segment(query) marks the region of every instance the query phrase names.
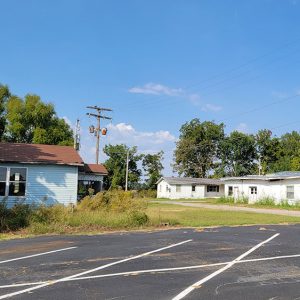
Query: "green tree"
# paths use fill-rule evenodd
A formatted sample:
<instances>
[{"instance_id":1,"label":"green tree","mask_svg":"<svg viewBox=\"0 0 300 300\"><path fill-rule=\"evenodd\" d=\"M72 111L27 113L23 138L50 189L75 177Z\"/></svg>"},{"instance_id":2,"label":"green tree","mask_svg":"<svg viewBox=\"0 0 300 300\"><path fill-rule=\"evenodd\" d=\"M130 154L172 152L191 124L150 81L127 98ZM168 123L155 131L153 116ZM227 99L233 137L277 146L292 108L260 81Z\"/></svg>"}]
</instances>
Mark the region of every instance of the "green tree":
<instances>
[{"instance_id":1,"label":"green tree","mask_svg":"<svg viewBox=\"0 0 300 300\"><path fill-rule=\"evenodd\" d=\"M6 103L10 96L10 93L8 87L0 84L0 141L2 141L6 125Z\"/></svg>"},{"instance_id":2,"label":"green tree","mask_svg":"<svg viewBox=\"0 0 300 300\"><path fill-rule=\"evenodd\" d=\"M147 177L146 182L146 188L149 189L155 189L156 187L156 183L162 175L161 173L163 169L162 161L163 157L163 151L161 151L155 154L148 154L144 155L142 163L142 165Z\"/></svg>"},{"instance_id":3,"label":"green tree","mask_svg":"<svg viewBox=\"0 0 300 300\"><path fill-rule=\"evenodd\" d=\"M116 145L105 145L103 151L108 157L104 164L108 171L108 175L105 179L105 188L116 188L120 187L125 188L126 167L126 163L127 153L129 150L129 159L128 188L130 189L135 188L139 181L142 173L138 166L138 162L142 159L142 155L137 155L137 147L133 147L129 149L126 145L122 144Z\"/></svg>"},{"instance_id":4,"label":"green tree","mask_svg":"<svg viewBox=\"0 0 300 300\"><path fill-rule=\"evenodd\" d=\"M257 155L255 145L255 139L253 135L249 135L236 131L234 131L222 141L220 145L220 165L221 171L218 172L224 175L231 176L240 176L252 174L255 170L256 162Z\"/></svg>"},{"instance_id":5,"label":"green tree","mask_svg":"<svg viewBox=\"0 0 300 300\"><path fill-rule=\"evenodd\" d=\"M290 132L292 133L287 133L281 136L280 141L279 147L277 153L277 159L271 166L272 171L276 172L281 171L300 171L300 134L295 131Z\"/></svg>"},{"instance_id":6,"label":"green tree","mask_svg":"<svg viewBox=\"0 0 300 300\"><path fill-rule=\"evenodd\" d=\"M5 139L11 142L32 143L63 145L73 145L73 133L69 125L64 120L57 117L53 104L43 103L38 95L27 94L23 101L21 98L14 96L9 97L6 104L6 117L7 123L5 131Z\"/></svg>"},{"instance_id":7,"label":"green tree","mask_svg":"<svg viewBox=\"0 0 300 300\"><path fill-rule=\"evenodd\" d=\"M193 177L207 177L210 171L215 168L217 159L219 152L219 144L224 138L224 123L218 124L208 121L202 122L198 119L194 119L186 123L181 127L179 139L176 145L176 149L174 153L174 163L173 168L181 175Z\"/></svg>"},{"instance_id":8,"label":"green tree","mask_svg":"<svg viewBox=\"0 0 300 300\"><path fill-rule=\"evenodd\" d=\"M278 157L281 150L280 145L280 141L277 137L272 137L272 132L269 130L266 129L258 131L255 138L256 140L257 157L260 158L261 162L261 168L262 166L261 173L263 174L270 173L272 170L272 166L278 161Z\"/></svg>"}]
</instances>

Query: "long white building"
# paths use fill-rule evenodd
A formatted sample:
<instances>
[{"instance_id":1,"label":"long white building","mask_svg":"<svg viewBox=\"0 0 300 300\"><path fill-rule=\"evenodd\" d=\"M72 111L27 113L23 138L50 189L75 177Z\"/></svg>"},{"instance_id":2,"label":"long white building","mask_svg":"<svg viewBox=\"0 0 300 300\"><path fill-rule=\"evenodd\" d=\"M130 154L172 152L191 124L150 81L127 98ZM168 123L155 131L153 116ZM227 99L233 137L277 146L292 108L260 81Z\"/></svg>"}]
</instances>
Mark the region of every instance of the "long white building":
<instances>
[{"instance_id":1,"label":"long white building","mask_svg":"<svg viewBox=\"0 0 300 300\"><path fill-rule=\"evenodd\" d=\"M224 183L218 179L196 178L186 178L166 177L162 177L157 183L157 197L160 198L176 199L191 198L199 198L197 199L205 198L220 197L224 195Z\"/></svg>"},{"instance_id":2,"label":"long white building","mask_svg":"<svg viewBox=\"0 0 300 300\"><path fill-rule=\"evenodd\" d=\"M225 185L225 197L233 197L236 199L246 197L249 199L249 203L254 203L261 199L268 198L272 198L277 203L287 199L290 204L300 201L300 172L280 172L272 174L257 176L253 175L253 176L234 177L222 178L221 180Z\"/></svg>"},{"instance_id":3,"label":"long white building","mask_svg":"<svg viewBox=\"0 0 300 300\"><path fill-rule=\"evenodd\" d=\"M197 199L217 197L232 197L236 199L247 198L249 203L254 203L265 198L271 198L277 203L287 200L291 204L300 201L300 172L279 172L274 174L262 175L253 175L238 177L227 177L219 179L195 178L162 177L157 184L157 198L179 199L183 198L190 199Z\"/></svg>"}]
</instances>

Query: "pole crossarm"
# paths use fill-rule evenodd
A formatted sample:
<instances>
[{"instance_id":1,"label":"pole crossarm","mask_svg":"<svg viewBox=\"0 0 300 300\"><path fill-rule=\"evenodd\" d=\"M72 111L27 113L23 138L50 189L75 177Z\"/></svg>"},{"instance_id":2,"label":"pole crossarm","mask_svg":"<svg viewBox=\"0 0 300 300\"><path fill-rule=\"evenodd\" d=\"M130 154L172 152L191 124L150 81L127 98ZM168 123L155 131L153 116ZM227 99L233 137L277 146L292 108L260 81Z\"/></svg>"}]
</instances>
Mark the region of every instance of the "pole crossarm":
<instances>
[{"instance_id":1,"label":"pole crossarm","mask_svg":"<svg viewBox=\"0 0 300 300\"><path fill-rule=\"evenodd\" d=\"M100 163L99 162L99 153L100 135L101 128L100 125L100 119L113 120L111 119L113 118L102 115L103 110L104 111L108 111L110 112L113 110L109 108L103 108L96 106L87 106L88 109L93 109L97 111L97 113L89 113L91 112L85 113L89 116L95 117L97 120L97 126L95 131L97 140L96 143L96 164Z\"/></svg>"}]
</instances>

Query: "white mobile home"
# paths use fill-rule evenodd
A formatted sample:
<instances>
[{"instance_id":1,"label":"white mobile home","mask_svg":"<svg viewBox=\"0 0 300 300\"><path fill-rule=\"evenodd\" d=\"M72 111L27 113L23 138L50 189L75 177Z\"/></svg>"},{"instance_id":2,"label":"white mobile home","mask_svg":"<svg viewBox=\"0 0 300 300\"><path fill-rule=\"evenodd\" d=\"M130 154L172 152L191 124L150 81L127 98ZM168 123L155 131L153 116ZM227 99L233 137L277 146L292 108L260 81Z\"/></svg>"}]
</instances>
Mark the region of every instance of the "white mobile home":
<instances>
[{"instance_id":1,"label":"white mobile home","mask_svg":"<svg viewBox=\"0 0 300 300\"><path fill-rule=\"evenodd\" d=\"M293 204L300 200L300 172L279 172L277 173L257 176L253 175L240 177L231 177L220 179L225 185L225 197L233 197L236 199L248 197L249 203L254 203L259 200L266 198L272 198L277 203L287 199L289 203Z\"/></svg>"},{"instance_id":2,"label":"white mobile home","mask_svg":"<svg viewBox=\"0 0 300 300\"><path fill-rule=\"evenodd\" d=\"M157 197L160 198L178 199L185 198L199 198L197 199L203 198L220 197L224 195L224 182L217 179L197 178L186 178L166 177L162 177L157 183Z\"/></svg>"}]
</instances>

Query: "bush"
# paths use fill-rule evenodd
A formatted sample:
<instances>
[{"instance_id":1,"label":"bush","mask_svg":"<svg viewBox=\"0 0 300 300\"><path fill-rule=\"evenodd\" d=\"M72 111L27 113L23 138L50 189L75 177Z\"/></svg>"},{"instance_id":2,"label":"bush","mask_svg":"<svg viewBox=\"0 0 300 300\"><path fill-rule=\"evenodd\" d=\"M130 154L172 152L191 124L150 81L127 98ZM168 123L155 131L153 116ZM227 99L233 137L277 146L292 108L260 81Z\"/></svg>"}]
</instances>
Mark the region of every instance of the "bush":
<instances>
[{"instance_id":1,"label":"bush","mask_svg":"<svg viewBox=\"0 0 300 300\"><path fill-rule=\"evenodd\" d=\"M235 200L235 203L240 204L248 204L249 202L249 201L248 197L242 196L244 197L241 197Z\"/></svg>"},{"instance_id":2,"label":"bush","mask_svg":"<svg viewBox=\"0 0 300 300\"><path fill-rule=\"evenodd\" d=\"M234 203L234 199L233 197L229 197L223 196L217 199L217 203Z\"/></svg>"},{"instance_id":3,"label":"bush","mask_svg":"<svg viewBox=\"0 0 300 300\"><path fill-rule=\"evenodd\" d=\"M131 216L133 223L133 225L141 226L147 224L149 220L148 216L143 212L137 211L133 211L135 212L132 212Z\"/></svg>"},{"instance_id":4,"label":"bush","mask_svg":"<svg viewBox=\"0 0 300 300\"><path fill-rule=\"evenodd\" d=\"M128 191L128 192L116 190L111 191L97 193L95 196L87 196L81 200L77 207L78 210L103 210L115 212L123 212L140 211L146 209L146 201L136 198L135 197L135 192Z\"/></svg>"},{"instance_id":5,"label":"bush","mask_svg":"<svg viewBox=\"0 0 300 300\"><path fill-rule=\"evenodd\" d=\"M157 191L155 190L139 190L138 192L137 190L134 196L134 197L139 198L156 198L157 196Z\"/></svg>"},{"instance_id":6,"label":"bush","mask_svg":"<svg viewBox=\"0 0 300 300\"><path fill-rule=\"evenodd\" d=\"M256 202L256 204L261 205L269 206L273 206L275 205L275 201L274 198L270 197L266 197L264 198L258 199L260 200Z\"/></svg>"},{"instance_id":7,"label":"bush","mask_svg":"<svg viewBox=\"0 0 300 300\"><path fill-rule=\"evenodd\" d=\"M32 209L29 205L25 204L18 203L16 204L11 208L7 208L7 205L6 200L4 200L0 202L0 232L3 232L12 230L12 231L27 227L29 225L30 219L32 213Z\"/></svg>"},{"instance_id":8,"label":"bush","mask_svg":"<svg viewBox=\"0 0 300 300\"><path fill-rule=\"evenodd\" d=\"M52 223L65 223L68 221L69 217L70 210L66 207L63 205L55 205L51 206L41 205L42 206L35 207L35 208L32 212L30 221L33 223L51 224Z\"/></svg>"}]
</instances>

